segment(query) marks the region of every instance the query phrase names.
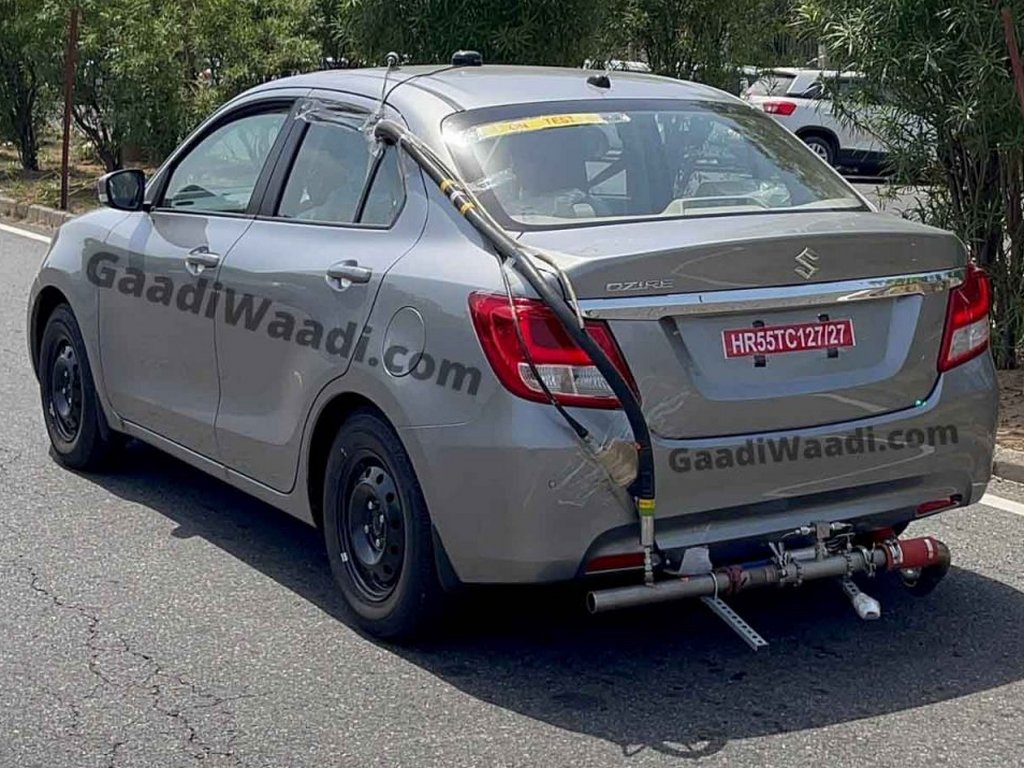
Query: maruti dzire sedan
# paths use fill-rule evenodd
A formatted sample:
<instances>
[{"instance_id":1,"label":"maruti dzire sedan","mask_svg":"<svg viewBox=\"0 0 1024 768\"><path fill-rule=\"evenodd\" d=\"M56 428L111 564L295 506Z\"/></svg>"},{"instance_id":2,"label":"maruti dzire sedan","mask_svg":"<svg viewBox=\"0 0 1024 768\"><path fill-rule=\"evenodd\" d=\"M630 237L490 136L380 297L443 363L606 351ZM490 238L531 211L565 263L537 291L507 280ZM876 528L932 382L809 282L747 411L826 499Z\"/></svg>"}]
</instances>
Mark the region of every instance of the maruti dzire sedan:
<instances>
[{"instance_id":1,"label":"maruti dzire sedan","mask_svg":"<svg viewBox=\"0 0 1024 768\"><path fill-rule=\"evenodd\" d=\"M139 171L119 171L100 180L102 207L61 227L30 291L29 342L54 456L71 469L108 467L126 436L144 441L322 529L335 579L358 625L382 636L408 635L435 621L458 585L590 581L592 611L699 594L712 601L740 587L899 569L912 588L931 569L949 568L939 542L896 538L915 518L978 501L989 478L996 417L995 378L988 347L990 293L987 280L950 233L880 214L795 137L742 101L708 87L635 73L485 66L471 59L464 66L319 72L270 82L231 100L199 127L146 183Z\"/></svg>"}]
</instances>

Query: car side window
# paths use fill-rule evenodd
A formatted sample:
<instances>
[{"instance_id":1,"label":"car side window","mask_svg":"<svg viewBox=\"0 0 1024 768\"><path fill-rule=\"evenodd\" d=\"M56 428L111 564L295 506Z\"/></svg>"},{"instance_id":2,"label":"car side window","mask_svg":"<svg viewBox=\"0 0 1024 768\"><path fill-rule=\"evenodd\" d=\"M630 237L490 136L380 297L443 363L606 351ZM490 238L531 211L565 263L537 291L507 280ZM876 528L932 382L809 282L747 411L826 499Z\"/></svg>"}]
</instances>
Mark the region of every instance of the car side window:
<instances>
[{"instance_id":1,"label":"car side window","mask_svg":"<svg viewBox=\"0 0 1024 768\"><path fill-rule=\"evenodd\" d=\"M797 96L801 98L818 100L823 98L825 95L825 85L820 81L818 81L813 84L805 91Z\"/></svg>"},{"instance_id":2,"label":"car side window","mask_svg":"<svg viewBox=\"0 0 1024 768\"><path fill-rule=\"evenodd\" d=\"M310 124L300 145L278 206L277 216L323 223L344 224L355 223L366 182L374 163L371 144L360 128L360 120L355 117L350 124L337 121ZM367 205L373 207L375 216L381 216L379 209L387 203L378 193L369 199Z\"/></svg>"},{"instance_id":3,"label":"car side window","mask_svg":"<svg viewBox=\"0 0 1024 768\"><path fill-rule=\"evenodd\" d=\"M233 213L245 213L259 176L287 116L287 111L283 110L247 115L220 126L194 146L173 170L164 193L161 207L185 211Z\"/></svg>"},{"instance_id":4,"label":"car side window","mask_svg":"<svg viewBox=\"0 0 1024 768\"><path fill-rule=\"evenodd\" d=\"M359 223L385 227L391 226L398 216L405 201L405 190L398 150L391 145L385 149L370 187Z\"/></svg>"}]
</instances>

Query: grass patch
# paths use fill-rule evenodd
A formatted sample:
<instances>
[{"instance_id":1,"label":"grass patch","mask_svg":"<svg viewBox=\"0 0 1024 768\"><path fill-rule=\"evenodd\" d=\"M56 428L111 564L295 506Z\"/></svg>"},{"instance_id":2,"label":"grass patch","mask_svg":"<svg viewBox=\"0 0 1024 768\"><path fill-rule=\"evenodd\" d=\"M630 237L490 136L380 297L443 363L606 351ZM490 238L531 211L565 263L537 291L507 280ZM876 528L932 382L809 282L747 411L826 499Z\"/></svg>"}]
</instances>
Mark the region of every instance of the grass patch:
<instances>
[{"instance_id":1,"label":"grass patch","mask_svg":"<svg viewBox=\"0 0 1024 768\"><path fill-rule=\"evenodd\" d=\"M59 136L47 134L41 145L39 155L40 171L34 172L22 170L16 147L9 143L0 143L0 196L12 198L20 202L58 208L60 197L60 169L61 149ZM73 136L70 151L69 176L69 208L72 213L82 213L99 206L96 194L96 182L105 172L104 166L95 159L88 144L77 136ZM148 175L154 169L144 168Z\"/></svg>"}]
</instances>

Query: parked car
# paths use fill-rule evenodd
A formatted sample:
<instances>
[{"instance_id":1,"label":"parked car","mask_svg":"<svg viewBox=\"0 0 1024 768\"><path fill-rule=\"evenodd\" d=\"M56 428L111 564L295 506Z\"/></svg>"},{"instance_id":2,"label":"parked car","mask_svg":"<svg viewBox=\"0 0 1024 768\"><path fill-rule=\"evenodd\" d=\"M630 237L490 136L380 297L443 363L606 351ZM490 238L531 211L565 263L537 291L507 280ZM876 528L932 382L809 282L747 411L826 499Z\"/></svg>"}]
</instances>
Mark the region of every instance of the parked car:
<instances>
[{"instance_id":1,"label":"parked car","mask_svg":"<svg viewBox=\"0 0 1024 768\"><path fill-rule=\"evenodd\" d=\"M593 69L617 71L624 71L648 73L651 71L650 67L646 62L614 59L603 61L598 61L590 59L586 59L582 65L583 69Z\"/></svg>"},{"instance_id":2,"label":"parked car","mask_svg":"<svg viewBox=\"0 0 1024 768\"><path fill-rule=\"evenodd\" d=\"M885 166L886 152L876 137L856 125L848 118L838 115L830 98L831 89L845 90L855 86L861 77L858 73L829 71L813 69L777 68L760 74L759 78L743 92L743 98L763 110L802 139L823 159L831 165L872 174L878 173Z\"/></svg>"},{"instance_id":3,"label":"parked car","mask_svg":"<svg viewBox=\"0 0 1024 768\"><path fill-rule=\"evenodd\" d=\"M683 583L717 595L755 583L785 583L898 566L913 578L916 560L895 536L918 517L979 500L989 478L996 420L996 383L988 344L989 285L953 234L875 212L859 194L788 131L737 98L705 86L628 72L597 77L583 70L486 66L326 71L277 80L248 91L215 111L145 184L140 171L118 171L100 180L101 207L62 226L30 287L28 343L55 460L76 471L110 467L126 437L139 439L321 529L335 579L358 624L385 637L412 634L441 615L458 585L587 582L611 573L642 590L616 604L657 600ZM594 588L590 606L603 611L609 593ZM775 572L743 570L773 557ZM714 577L679 581L680 572Z\"/></svg>"}]
</instances>

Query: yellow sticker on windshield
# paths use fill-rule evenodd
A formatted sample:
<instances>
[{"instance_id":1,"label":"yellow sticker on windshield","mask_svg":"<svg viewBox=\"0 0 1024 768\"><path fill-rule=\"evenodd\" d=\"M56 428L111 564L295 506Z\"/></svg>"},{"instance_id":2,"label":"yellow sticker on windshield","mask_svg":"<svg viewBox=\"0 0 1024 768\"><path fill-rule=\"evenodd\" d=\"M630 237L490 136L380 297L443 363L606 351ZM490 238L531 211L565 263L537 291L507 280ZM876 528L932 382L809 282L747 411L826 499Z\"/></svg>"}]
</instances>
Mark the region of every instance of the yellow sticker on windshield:
<instances>
[{"instance_id":1,"label":"yellow sticker on windshield","mask_svg":"<svg viewBox=\"0 0 1024 768\"><path fill-rule=\"evenodd\" d=\"M582 125L606 124L614 121L607 116L597 113L577 113L573 114L548 115L514 120L502 121L478 126L473 130L474 138L480 140L512 134L530 132L553 128Z\"/></svg>"}]
</instances>

